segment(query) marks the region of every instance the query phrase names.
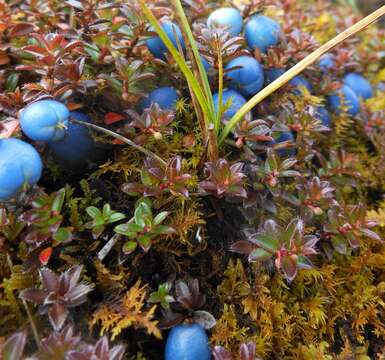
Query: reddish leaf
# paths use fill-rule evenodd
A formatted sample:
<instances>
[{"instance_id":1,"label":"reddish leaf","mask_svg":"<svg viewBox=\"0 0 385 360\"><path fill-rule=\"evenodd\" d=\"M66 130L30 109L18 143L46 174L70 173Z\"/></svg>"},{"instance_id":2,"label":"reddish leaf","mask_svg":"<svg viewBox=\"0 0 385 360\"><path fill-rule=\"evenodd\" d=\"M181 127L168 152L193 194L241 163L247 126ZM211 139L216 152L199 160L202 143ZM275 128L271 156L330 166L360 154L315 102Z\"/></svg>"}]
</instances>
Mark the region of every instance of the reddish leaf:
<instances>
[{"instance_id":1,"label":"reddish leaf","mask_svg":"<svg viewBox=\"0 0 385 360\"><path fill-rule=\"evenodd\" d=\"M22 36L26 35L30 33L34 30L34 25L29 23L19 23L15 25L14 25L11 30L10 30L8 35L12 38L13 37Z\"/></svg>"},{"instance_id":2,"label":"reddish leaf","mask_svg":"<svg viewBox=\"0 0 385 360\"><path fill-rule=\"evenodd\" d=\"M233 360L233 358L230 352L225 349L224 347L220 346L215 346L212 353L214 357L214 360Z\"/></svg>"},{"instance_id":3,"label":"reddish leaf","mask_svg":"<svg viewBox=\"0 0 385 360\"><path fill-rule=\"evenodd\" d=\"M241 240L231 245L230 251L231 251L242 254L248 255L255 249L255 245L248 241L244 240Z\"/></svg>"},{"instance_id":4,"label":"reddish leaf","mask_svg":"<svg viewBox=\"0 0 385 360\"><path fill-rule=\"evenodd\" d=\"M68 315L68 311L64 304L60 303L61 302L55 302L52 307L49 309L48 314L50 322L55 331L59 331L62 327Z\"/></svg>"},{"instance_id":5,"label":"reddish leaf","mask_svg":"<svg viewBox=\"0 0 385 360\"><path fill-rule=\"evenodd\" d=\"M35 45L30 45L23 47L23 51L31 53L35 55L42 55L46 54L47 51L43 47Z\"/></svg>"},{"instance_id":6,"label":"reddish leaf","mask_svg":"<svg viewBox=\"0 0 385 360\"><path fill-rule=\"evenodd\" d=\"M26 334L23 332L18 332L9 337L6 341L2 347L0 355L1 359L6 360L21 360L25 346L26 342Z\"/></svg>"},{"instance_id":7,"label":"reddish leaf","mask_svg":"<svg viewBox=\"0 0 385 360\"><path fill-rule=\"evenodd\" d=\"M19 126L19 121L17 120L11 120L13 121L4 122L2 123L3 127L0 132L0 139L8 138L12 136L17 130Z\"/></svg>"},{"instance_id":8,"label":"reddish leaf","mask_svg":"<svg viewBox=\"0 0 385 360\"><path fill-rule=\"evenodd\" d=\"M41 263L43 266L47 265L52 254L52 247L49 247L41 251L39 255L39 259Z\"/></svg>"},{"instance_id":9,"label":"reddish leaf","mask_svg":"<svg viewBox=\"0 0 385 360\"><path fill-rule=\"evenodd\" d=\"M81 104L70 102L66 104L66 107L71 111L77 110L81 108L82 108L83 105Z\"/></svg>"},{"instance_id":10,"label":"reddish leaf","mask_svg":"<svg viewBox=\"0 0 385 360\"><path fill-rule=\"evenodd\" d=\"M110 125L114 123L118 122L126 118L122 115L114 112L108 112L104 117L104 123L108 125Z\"/></svg>"},{"instance_id":11,"label":"reddish leaf","mask_svg":"<svg viewBox=\"0 0 385 360\"><path fill-rule=\"evenodd\" d=\"M9 63L10 62L10 58L9 57L6 53L0 52L0 65L5 65Z\"/></svg>"}]
</instances>

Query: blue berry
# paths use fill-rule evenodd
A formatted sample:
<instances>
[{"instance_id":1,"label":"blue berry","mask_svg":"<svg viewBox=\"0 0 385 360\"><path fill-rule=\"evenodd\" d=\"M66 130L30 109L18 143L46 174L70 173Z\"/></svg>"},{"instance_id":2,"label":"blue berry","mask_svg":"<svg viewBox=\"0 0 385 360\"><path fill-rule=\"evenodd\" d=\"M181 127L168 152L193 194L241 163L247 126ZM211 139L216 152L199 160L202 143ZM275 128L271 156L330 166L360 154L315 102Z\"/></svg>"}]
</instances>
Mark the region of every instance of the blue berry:
<instances>
[{"instance_id":1,"label":"blue berry","mask_svg":"<svg viewBox=\"0 0 385 360\"><path fill-rule=\"evenodd\" d=\"M337 114L341 114L341 106L347 106L347 112L349 115L354 116L358 114L360 110L360 104L359 99L355 92L347 85L343 85L335 94L328 96L328 104L331 111Z\"/></svg>"},{"instance_id":2,"label":"blue berry","mask_svg":"<svg viewBox=\"0 0 385 360\"><path fill-rule=\"evenodd\" d=\"M273 136L275 138L269 143L272 147L273 146L280 143L287 142L295 143L295 139L293 134L289 131L287 131L279 133L279 135ZM291 148L284 148L276 150L276 153L281 157L286 157L295 156L296 152L295 148L289 147Z\"/></svg>"},{"instance_id":3,"label":"blue berry","mask_svg":"<svg viewBox=\"0 0 385 360\"><path fill-rule=\"evenodd\" d=\"M20 112L20 124L21 128L26 135L33 140L38 141L54 141L62 139L64 137L68 123L69 111L65 105L55 100L41 100L29 105Z\"/></svg>"},{"instance_id":4,"label":"blue berry","mask_svg":"<svg viewBox=\"0 0 385 360\"><path fill-rule=\"evenodd\" d=\"M208 338L202 326L198 324L183 324L173 327L167 339L165 353L165 360L211 360L211 351L210 351Z\"/></svg>"},{"instance_id":5,"label":"blue berry","mask_svg":"<svg viewBox=\"0 0 385 360\"><path fill-rule=\"evenodd\" d=\"M66 134L64 138L58 141L48 143L48 147L54 157L59 163L63 163L67 168L76 168L85 165L89 161L95 160L99 152L93 139L87 127L79 124L70 123ZM70 117L83 122L90 122L90 118L86 115L75 111L70 113Z\"/></svg>"},{"instance_id":6,"label":"blue berry","mask_svg":"<svg viewBox=\"0 0 385 360\"><path fill-rule=\"evenodd\" d=\"M150 107L152 103L157 103L162 109L167 110L171 110L175 109L175 104L179 98L176 89L173 87L161 87L156 89L149 93L147 97L141 101L140 106L141 110L143 110Z\"/></svg>"},{"instance_id":7,"label":"blue berry","mask_svg":"<svg viewBox=\"0 0 385 360\"><path fill-rule=\"evenodd\" d=\"M259 49L262 53L266 53L268 48L278 44L281 32L280 26L277 22L270 18L266 16L262 15L255 15L248 22L245 27L245 35L248 46L253 49Z\"/></svg>"},{"instance_id":8,"label":"blue berry","mask_svg":"<svg viewBox=\"0 0 385 360\"><path fill-rule=\"evenodd\" d=\"M331 126L331 117L327 109L323 106L317 106L315 112L315 118L316 118L321 121L322 125L329 127Z\"/></svg>"},{"instance_id":9,"label":"blue berry","mask_svg":"<svg viewBox=\"0 0 385 360\"><path fill-rule=\"evenodd\" d=\"M314 91L312 86L303 76L299 75L297 76L296 76L288 82L290 85L296 88L302 87L306 87L309 92L310 92ZM281 68L273 68L265 71L265 74L266 84L268 84L274 81L284 74L285 70ZM300 95L301 93L299 89L294 89L291 91L295 94Z\"/></svg>"},{"instance_id":10,"label":"blue berry","mask_svg":"<svg viewBox=\"0 0 385 360\"><path fill-rule=\"evenodd\" d=\"M264 73L266 85L267 84L269 84L277 79L285 73L285 70L281 68L273 68L265 70L265 75Z\"/></svg>"},{"instance_id":11,"label":"blue berry","mask_svg":"<svg viewBox=\"0 0 385 360\"><path fill-rule=\"evenodd\" d=\"M296 88L292 92L297 95L300 95L301 93L300 87L304 87L310 92L314 91L313 90L313 88L311 84L303 77L299 75L288 81L290 82L288 83Z\"/></svg>"},{"instance_id":12,"label":"blue berry","mask_svg":"<svg viewBox=\"0 0 385 360\"><path fill-rule=\"evenodd\" d=\"M237 69L231 70L227 72L227 76L230 80L231 87L240 91L243 95L250 96L255 94L262 89L264 82L264 77L263 68L257 60L250 56L240 56L230 61L226 67L226 70L233 69L231 68L240 67Z\"/></svg>"},{"instance_id":13,"label":"blue berry","mask_svg":"<svg viewBox=\"0 0 385 360\"><path fill-rule=\"evenodd\" d=\"M14 138L0 139L0 201L7 201L12 198L27 185L32 185L38 182L41 176L43 166L40 156L33 146L21 140Z\"/></svg>"},{"instance_id":14,"label":"blue berry","mask_svg":"<svg viewBox=\"0 0 385 360\"><path fill-rule=\"evenodd\" d=\"M163 29L166 33L168 37L176 48L178 49L178 42L179 42L184 50L185 46L184 42L182 34L178 25L173 23L168 20L161 25ZM154 57L164 60L166 60L165 53L168 53L168 50L166 46L159 36L155 36L146 40L147 46ZM176 33L178 40L174 37Z\"/></svg>"},{"instance_id":15,"label":"blue berry","mask_svg":"<svg viewBox=\"0 0 385 360\"><path fill-rule=\"evenodd\" d=\"M230 106L227 109L223 114L223 117L228 118L229 118L233 117L238 110L246 103L246 99L240 94L236 91L231 89L226 89L223 91L222 100L222 108L224 108L227 102L231 102ZM218 110L219 105L218 103L219 99L218 97L218 93L215 93L213 96L214 105L217 112Z\"/></svg>"},{"instance_id":16,"label":"blue berry","mask_svg":"<svg viewBox=\"0 0 385 360\"><path fill-rule=\"evenodd\" d=\"M358 96L366 100L372 97L373 97L373 91L372 87L370 83L366 78L361 75L357 73L349 73L345 75L344 79L344 83L352 89Z\"/></svg>"},{"instance_id":17,"label":"blue berry","mask_svg":"<svg viewBox=\"0 0 385 360\"><path fill-rule=\"evenodd\" d=\"M221 27L225 26L228 30L232 36L236 36L240 34L242 30L243 22L242 16L238 10L234 8L220 8L211 13L207 21L207 27Z\"/></svg>"},{"instance_id":18,"label":"blue berry","mask_svg":"<svg viewBox=\"0 0 385 360\"><path fill-rule=\"evenodd\" d=\"M325 72L326 72L335 66L334 60L333 59L333 55L329 54L327 54L321 58L318 64L322 71Z\"/></svg>"}]
</instances>

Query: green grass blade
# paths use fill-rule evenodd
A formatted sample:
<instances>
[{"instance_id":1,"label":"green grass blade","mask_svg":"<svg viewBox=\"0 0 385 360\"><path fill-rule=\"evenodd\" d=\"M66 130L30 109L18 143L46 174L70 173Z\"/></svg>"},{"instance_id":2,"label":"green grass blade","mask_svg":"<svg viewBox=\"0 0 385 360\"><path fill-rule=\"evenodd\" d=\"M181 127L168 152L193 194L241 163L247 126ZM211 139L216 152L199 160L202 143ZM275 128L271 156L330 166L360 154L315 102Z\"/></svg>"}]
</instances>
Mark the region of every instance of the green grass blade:
<instances>
[{"instance_id":1,"label":"green grass blade","mask_svg":"<svg viewBox=\"0 0 385 360\"><path fill-rule=\"evenodd\" d=\"M281 76L262 90L247 102L230 120L221 133L219 140L219 145L223 144L230 132L243 117L259 103L300 73L309 66L319 59L319 57L326 53L345 40L359 32L377 20L385 14L385 6L383 6L332 39L320 47Z\"/></svg>"},{"instance_id":2,"label":"green grass blade","mask_svg":"<svg viewBox=\"0 0 385 360\"><path fill-rule=\"evenodd\" d=\"M220 127L221 123L221 119L223 111L223 103L222 105L223 99L223 65L222 54L220 53L218 54L219 66L219 72L218 77L219 75L218 88L218 110L216 114L215 123L215 128L217 137L219 134Z\"/></svg>"},{"instance_id":3,"label":"green grass blade","mask_svg":"<svg viewBox=\"0 0 385 360\"><path fill-rule=\"evenodd\" d=\"M180 0L171 0L179 17L182 26L188 38L189 44L194 55L196 63L197 63L202 84L204 89L203 89L205 93L208 106L213 115L215 110L214 105L212 98L212 94L208 78L201 59L197 46L187 18L184 11ZM214 115L210 118L213 120Z\"/></svg>"},{"instance_id":4,"label":"green grass blade","mask_svg":"<svg viewBox=\"0 0 385 360\"><path fill-rule=\"evenodd\" d=\"M176 62L183 73L190 87L193 91L202 110L206 121L212 119L213 114L212 113L205 97L205 95L198 81L193 74L183 57L175 47L161 26L156 18L146 4L144 0L139 0L143 13L148 20L154 28L156 32L161 39L164 43Z\"/></svg>"}]
</instances>

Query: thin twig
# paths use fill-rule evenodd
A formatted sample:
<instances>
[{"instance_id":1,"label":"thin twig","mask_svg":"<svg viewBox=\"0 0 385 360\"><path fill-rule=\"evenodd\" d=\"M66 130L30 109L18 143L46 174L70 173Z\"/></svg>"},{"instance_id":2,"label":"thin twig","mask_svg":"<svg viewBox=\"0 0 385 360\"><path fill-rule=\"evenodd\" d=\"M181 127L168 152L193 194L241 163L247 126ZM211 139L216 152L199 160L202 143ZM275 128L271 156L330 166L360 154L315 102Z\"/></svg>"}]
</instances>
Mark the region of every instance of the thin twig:
<instances>
[{"instance_id":1,"label":"thin twig","mask_svg":"<svg viewBox=\"0 0 385 360\"><path fill-rule=\"evenodd\" d=\"M151 151L139 145L127 138L117 133L110 130L97 125L77 120L73 118L71 118L71 122L85 126L106 134L111 136L127 144L136 149L144 154L153 158L159 162L162 166L166 167L167 163L161 158L157 155Z\"/></svg>"},{"instance_id":2,"label":"thin twig","mask_svg":"<svg viewBox=\"0 0 385 360\"><path fill-rule=\"evenodd\" d=\"M27 314L31 327L35 342L38 348L40 347L40 340L35 322L34 321L31 313L27 303L25 299L21 299L22 302ZM8 267L9 267L12 273L13 270L13 264L9 254L8 252L6 256L7 258Z\"/></svg>"},{"instance_id":3,"label":"thin twig","mask_svg":"<svg viewBox=\"0 0 385 360\"><path fill-rule=\"evenodd\" d=\"M223 130L219 139L219 144L222 144L236 124L252 109L263 100L277 90L319 59L323 55L342 42L361 31L385 14L385 6L383 6L335 37L317 49L269 85L262 90L251 99L236 113Z\"/></svg>"},{"instance_id":4,"label":"thin twig","mask_svg":"<svg viewBox=\"0 0 385 360\"><path fill-rule=\"evenodd\" d=\"M98 259L101 261L105 260L104 259L108 254L114 246L118 241L120 239L120 235L118 234L114 234L116 235L113 235L98 253Z\"/></svg>"}]
</instances>

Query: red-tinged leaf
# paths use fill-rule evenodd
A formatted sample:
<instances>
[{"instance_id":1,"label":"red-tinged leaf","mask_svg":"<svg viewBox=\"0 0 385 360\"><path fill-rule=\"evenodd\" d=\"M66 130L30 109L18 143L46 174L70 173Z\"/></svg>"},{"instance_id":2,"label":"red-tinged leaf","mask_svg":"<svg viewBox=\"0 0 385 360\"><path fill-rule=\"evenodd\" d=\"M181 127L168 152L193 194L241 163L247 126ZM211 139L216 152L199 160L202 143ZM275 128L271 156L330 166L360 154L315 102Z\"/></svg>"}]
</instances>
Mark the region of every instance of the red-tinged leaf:
<instances>
[{"instance_id":1,"label":"red-tinged leaf","mask_svg":"<svg viewBox=\"0 0 385 360\"><path fill-rule=\"evenodd\" d=\"M7 216L7 212L5 208L0 208L0 227L3 226L7 225L9 224L9 220Z\"/></svg>"},{"instance_id":2,"label":"red-tinged leaf","mask_svg":"<svg viewBox=\"0 0 385 360\"><path fill-rule=\"evenodd\" d=\"M0 52L0 65L5 65L9 63L10 62L10 58L9 57L6 53L2 52Z\"/></svg>"},{"instance_id":3,"label":"red-tinged leaf","mask_svg":"<svg viewBox=\"0 0 385 360\"><path fill-rule=\"evenodd\" d=\"M272 257L272 254L265 250L261 248L256 248L258 249L254 249L249 255L248 260L250 262L263 261L267 260Z\"/></svg>"},{"instance_id":4,"label":"red-tinged leaf","mask_svg":"<svg viewBox=\"0 0 385 360\"><path fill-rule=\"evenodd\" d=\"M208 330L212 328L216 325L216 320L214 316L210 313L206 311L202 311L198 310L200 311L195 311L193 317L194 322L200 324L204 329Z\"/></svg>"},{"instance_id":5,"label":"red-tinged leaf","mask_svg":"<svg viewBox=\"0 0 385 360\"><path fill-rule=\"evenodd\" d=\"M55 302L50 308L48 312L49 319L51 324L55 331L59 331L63 326L66 319L68 315L68 311L64 304L63 304L59 302Z\"/></svg>"},{"instance_id":6,"label":"red-tinged leaf","mask_svg":"<svg viewBox=\"0 0 385 360\"><path fill-rule=\"evenodd\" d=\"M77 110L83 107L83 106L84 105L77 103L70 102L66 104L66 107L71 111Z\"/></svg>"},{"instance_id":7,"label":"red-tinged leaf","mask_svg":"<svg viewBox=\"0 0 385 360\"><path fill-rule=\"evenodd\" d=\"M1 359L6 360L21 360L24 350L26 342L26 334L23 332L19 332L14 334L7 339L2 347L0 355Z\"/></svg>"},{"instance_id":8,"label":"red-tinged leaf","mask_svg":"<svg viewBox=\"0 0 385 360\"><path fill-rule=\"evenodd\" d=\"M251 342L248 343L244 344L243 343L240 347L239 356L241 357L238 359L243 360L256 360L256 347L255 343Z\"/></svg>"},{"instance_id":9,"label":"red-tinged leaf","mask_svg":"<svg viewBox=\"0 0 385 360\"><path fill-rule=\"evenodd\" d=\"M39 272L40 277L42 282L44 286L49 292L53 292L57 289L59 280L56 274L51 271L50 269L46 268L42 268Z\"/></svg>"},{"instance_id":10,"label":"red-tinged leaf","mask_svg":"<svg viewBox=\"0 0 385 360\"><path fill-rule=\"evenodd\" d=\"M52 254L52 247L48 247L40 252L39 256L39 260L40 262L43 266L47 265Z\"/></svg>"},{"instance_id":11,"label":"red-tinged leaf","mask_svg":"<svg viewBox=\"0 0 385 360\"><path fill-rule=\"evenodd\" d=\"M295 277L297 273L297 257L295 256L286 256L282 258L281 263L281 268L284 275L289 282L291 282Z\"/></svg>"},{"instance_id":12,"label":"red-tinged leaf","mask_svg":"<svg viewBox=\"0 0 385 360\"><path fill-rule=\"evenodd\" d=\"M46 49L40 46L36 45L28 45L24 47L23 46L23 51L30 53L34 55L44 55L47 53Z\"/></svg>"},{"instance_id":13,"label":"red-tinged leaf","mask_svg":"<svg viewBox=\"0 0 385 360\"><path fill-rule=\"evenodd\" d=\"M225 349L224 347L220 346L215 346L212 352L212 354L214 358L214 360L233 360L233 358L230 352Z\"/></svg>"},{"instance_id":14,"label":"red-tinged leaf","mask_svg":"<svg viewBox=\"0 0 385 360\"><path fill-rule=\"evenodd\" d=\"M34 30L34 25L30 23L19 23L15 25L14 25L10 31L9 32L8 36L12 38L13 37L22 36L26 35L30 33Z\"/></svg>"},{"instance_id":15,"label":"red-tinged leaf","mask_svg":"<svg viewBox=\"0 0 385 360\"><path fill-rule=\"evenodd\" d=\"M65 45L67 42L62 34L55 34L51 37L49 37L49 41L47 37L45 39L46 44L50 51L55 50L61 46L65 46Z\"/></svg>"},{"instance_id":16,"label":"red-tinged leaf","mask_svg":"<svg viewBox=\"0 0 385 360\"><path fill-rule=\"evenodd\" d=\"M255 245L254 245L248 241L242 240L231 245L230 251L242 254L248 255L255 249Z\"/></svg>"},{"instance_id":17,"label":"red-tinged leaf","mask_svg":"<svg viewBox=\"0 0 385 360\"><path fill-rule=\"evenodd\" d=\"M83 45L83 42L78 40L75 40L70 42L64 47L64 51L67 52L69 52L74 49L80 47L84 46Z\"/></svg>"},{"instance_id":18,"label":"red-tinged leaf","mask_svg":"<svg viewBox=\"0 0 385 360\"><path fill-rule=\"evenodd\" d=\"M33 65L16 65L15 68L16 71L31 71L35 70L35 66Z\"/></svg>"},{"instance_id":19,"label":"red-tinged leaf","mask_svg":"<svg viewBox=\"0 0 385 360\"><path fill-rule=\"evenodd\" d=\"M81 2L76 0L66 0L65 3L79 10L84 10L84 8Z\"/></svg>"},{"instance_id":20,"label":"red-tinged leaf","mask_svg":"<svg viewBox=\"0 0 385 360\"><path fill-rule=\"evenodd\" d=\"M125 116L122 115L114 112L108 112L104 117L104 123L108 125L110 125L114 123L118 122L125 119Z\"/></svg>"},{"instance_id":21,"label":"red-tinged leaf","mask_svg":"<svg viewBox=\"0 0 385 360\"><path fill-rule=\"evenodd\" d=\"M183 146L190 149L190 148L194 147L196 143L196 139L194 134L187 134L183 139Z\"/></svg>"},{"instance_id":22,"label":"red-tinged leaf","mask_svg":"<svg viewBox=\"0 0 385 360\"><path fill-rule=\"evenodd\" d=\"M56 62L56 58L52 55L49 55L45 56L40 59L41 61L42 62L47 65L54 65Z\"/></svg>"},{"instance_id":23,"label":"red-tinged leaf","mask_svg":"<svg viewBox=\"0 0 385 360\"><path fill-rule=\"evenodd\" d=\"M117 145L123 145L124 143L124 141L118 139L114 139L112 142L112 144Z\"/></svg>"},{"instance_id":24,"label":"red-tinged leaf","mask_svg":"<svg viewBox=\"0 0 385 360\"><path fill-rule=\"evenodd\" d=\"M371 230L363 228L361 231L364 235L374 240L381 242L383 242L382 238L375 232Z\"/></svg>"},{"instance_id":25,"label":"red-tinged leaf","mask_svg":"<svg viewBox=\"0 0 385 360\"><path fill-rule=\"evenodd\" d=\"M19 297L27 301L32 302L36 304L43 304L47 295L47 292L43 290L37 289L25 289L20 292Z\"/></svg>"},{"instance_id":26,"label":"red-tinged leaf","mask_svg":"<svg viewBox=\"0 0 385 360\"><path fill-rule=\"evenodd\" d=\"M0 139L9 138L18 130L19 126L19 121L17 120L11 120L13 121L3 122L2 125L3 127L0 132Z\"/></svg>"}]
</instances>

